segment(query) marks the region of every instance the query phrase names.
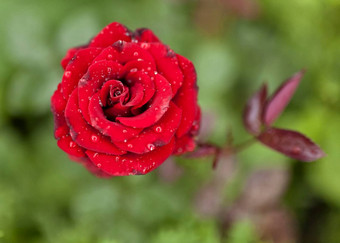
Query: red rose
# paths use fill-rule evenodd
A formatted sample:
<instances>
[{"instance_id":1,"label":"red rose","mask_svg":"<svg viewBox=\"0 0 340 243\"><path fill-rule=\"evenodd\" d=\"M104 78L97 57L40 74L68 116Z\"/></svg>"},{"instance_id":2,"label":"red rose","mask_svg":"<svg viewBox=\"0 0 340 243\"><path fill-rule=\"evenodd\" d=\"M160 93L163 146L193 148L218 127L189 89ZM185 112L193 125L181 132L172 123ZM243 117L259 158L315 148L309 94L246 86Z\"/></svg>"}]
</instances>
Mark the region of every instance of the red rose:
<instances>
[{"instance_id":1,"label":"red rose","mask_svg":"<svg viewBox=\"0 0 340 243\"><path fill-rule=\"evenodd\" d=\"M194 136L198 133L200 118L200 109L197 103L196 73L193 64L187 59L177 54L164 44L149 29L138 29L133 33L120 23L112 23L104 28L88 45L70 49L62 60L61 64L65 70L62 80L52 97L51 101L55 124L55 136L58 141L58 146L63 150L73 159L81 162L93 173L104 176L116 176L148 173L160 165L171 155L192 151L195 147Z\"/></svg>"}]
</instances>

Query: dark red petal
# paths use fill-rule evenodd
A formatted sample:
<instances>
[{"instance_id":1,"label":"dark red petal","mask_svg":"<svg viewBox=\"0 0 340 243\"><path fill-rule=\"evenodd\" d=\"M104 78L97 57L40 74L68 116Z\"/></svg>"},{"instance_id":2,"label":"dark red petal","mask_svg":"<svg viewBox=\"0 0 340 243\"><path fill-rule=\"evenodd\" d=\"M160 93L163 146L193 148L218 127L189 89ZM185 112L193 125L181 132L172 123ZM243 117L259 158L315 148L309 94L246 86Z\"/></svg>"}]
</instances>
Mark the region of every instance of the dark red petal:
<instances>
[{"instance_id":1,"label":"dark red petal","mask_svg":"<svg viewBox=\"0 0 340 243\"><path fill-rule=\"evenodd\" d=\"M124 116L130 116L132 115L131 111L131 107L123 105L120 103L116 103L111 107L104 110L104 113L107 118L107 119L111 120L115 120L117 118L115 117Z\"/></svg>"},{"instance_id":2,"label":"dark red petal","mask_svg":"<svg viewBox=\"0 0 340 243\"><path fill-rule=\"evenodd\" d=\"M66 107L65 114L66 120L71 131L70 133L74 141L79 145L84 148L98 152L117 155L121 155L127 153L119 149L111 142L109 138L102 135L99 131L95 129L86 122L83 118L79 109L78 104L78 92L76 88L71 95Z\"/></svg>"},{"instance_id":3,"label":"dark red petal","mask_svg":"<svg viewBox=\"0 0 340 243\"><path fill-rule=\"evenodd\" d=\"M180 138L176 139L176 142L174 152L175 155L180 155L187 152L191 152L195 150L196 145L195 141L193 137L187 134Z\"/></svg>"},{"instance_id":4,"label":"dark red petal","mask_svg":"<svg viewBox=\"0 0 340 243\"><path fill-rule=\"evenodd\" d=\"M143 49L140 45L136 43L126 42L118 42L113 45L113 46L120 54L118 57L118 62L122 64L125 64L132 61L144 61L151 64L154 68L155 66L155 61L153 57L147 50Z\"/></svg>"},{"instance_id":5,"label":"dark red petal","mask_svg":"<svg viewBox=\"0 0 340 243\"><path fill-rule=\"evenodd\" d=\"M67 134L68 134L68 130L69 130L65 120L64 114L64 110L66 106L66 101L60 91L61 89L61 85L59 84L57 89L54 93L51 98L51 109L54 116L54 125L55 123L54 132L55 138L58 139L63 136Z\"/></svg>"},{"instance_id":6,"label":"dark red petal","mask_svg":"<svg viewBox=\"0 0 340 243\"><path fill-rule=\"evenodd\" d=\"M196 117L192 125L192 127L189 132L190 134L190 135L194 136L198 135L201 123L201 110L199 106L197 106L197 110Z\"/></svg>"},{"instance_id":7,"label":"dark red petal","mask_svg":"<svg viewBox=\"0 0 340 243\"><path fill-rule=\"evenodd\" d=\"M124 105L127 106L135 106L142 102L143 101L144 93L144 86L140 83L135 83L135 84L131 86L129 90L130 90L130 100Z\"/></svg>"},{"instance_id":8,"label":"dark red petal","mask_svg":"<svg viewBox=\"0 0 340 243\"><path fill-rule=\"evenodd\" d=\"M269 126L276 120L285 108L291 99L297 88L303 76L305 71L303 70L297 73L286 81L279 87L275 93L267 103L263 114L263 120L266 125Z\"/></svg>"},{"instance_id":9,"label":"dark red petal","mask_svg":"<svg viewBox=\"0 0 340 243\"><path fill-rule=\"evenodd\" d=\"M292 158L306 162L310 162L319 159L325 155L321 148L313 142L308 138L298 132L287 130L275 128L269 128L258 136L258 140L267 146L275 150Z\"/></svg>"},{"instance_id":10,"label":"dark red petal","mask_svg":"<svg viewBox=\"0 0 340 243\"><path fill-rule=\"evenodd\" d=\"M161 42L155 34L149 29L143 28L138 28L134 33L134 38L140 42L146 42L150 43L155 42Z\"/></svg>"},{"instance_id":11,"label":"dark red petal","mask_svg":"<svg viewBox=\"0 0 340 243\"><path fill-rule=\"evenodd\" d=\"M119 123L108 120L105 116L102 108L99 101L99 93L96 93L92 98L89 104L88 110L90 119L91 121L91 125L97 129L103 134L110 137L113 142L118 142L126 140L138 135L143 129L127 127Z\"/></svg>"},{"instance_id":12,"label":"dark red petal","mask_svg":"<svg viewBox=\"0 0 340 243\"><path fill-rule=\"evenodd\" d=\"M174 135L179 125L181 118L182 112L175 104L171 102L168 110L160 120L154 125L150 127L143 130L138 136L134 137L126 142L115 143L120 149L128 151L139 154L146 153L155 149L160 146L165 146L163 145L168 144Z\"/></svg>"},{"instance_id":13,"label":"dark red petal","mask_svg":"<svg viewBox=\"0 0 340 243\"><path fill-rule=\"evenodd\" d=\"M154 74L150 76L145 73L141 71L136 71L138 72L131 72L125 76L128 83L131 83L132 86L134 83L138 83L142 85L143 87L143 98L140 102L135 104L133 109L139 108L140 107L147 103L153 96L155 92L155 85L153 81L151 81L155 79L155 75Z\"/></svg>"},{"instance_id":14,"label":"dark red petal","mask_svg":"<svg viewBox=\"0 0 340 243\"><path fill-rule=\"evenodd\" d=\"M81 77L85 74L89 66L95 57L101 52L101 48L87 48L78 51L72 60L67 66L64 73L61 84L63 92L64 97L67 99L72 92L77 86Z\"/></svg>"},{"instance_id":15,"label":"dark red petal","mask_svg":"<svg viewBox=\"0 0 340 243\"><path fill-rule=\"evenodd\" d=\"M71 137L68 135L64 135L66 136L62 136L57 142L57 145L65 152L71 156L78 158L80 158L86 156L84 153L84 149L77 145L77 143L73 141Z\"/></svg>"},{"instance_id":16,"label":"dark red petal","mask_svg":"<svg viewBox=\"0 0 340 243\"><path fill-rule=\"evenodd\" d=\"M262 124L262 119L263 109L266 101L267 95L267 86L268 85L264 84L259 91L254 94L248 101L244 110L243 118L243 122L245 127L250 134L257 135L260 133Z\"/></svg>"},{"instance_id":17,"label":"dark red petal","mask_svg":"<svg viewBox=\"0 0 340 243\"><path fill-rule=\"evenodd\" d=\"M198 109L197 102L197 90L196 80L197 78L195 69L191 61L179 55L178 54L179 64L181 69L184 75L184 79L183 84L174 99L175 104L182 109L183 113L183 117L180 125L177 131L177 136L180 137L187 133L191 128L196 118Z\"/></svg>"},{"instance_id":18,"label":"dark red petal","mask_svg":"<svg viewBox=\"0 0 340 243\"><path fill-rule=\"evenodd\" d=\"M119 176L132 175L139 174L137 175L145 174L155 169L161 164L172 154L174 146L174 139L172 139L170 143L164 146L158 148L151 152L140 155L130 153L125 155L119 156L112 156L91 151L85 151L91 161L99 168L103 171L113 176Z\"/></svg>"},{"instance_id":19,"label":"dark red petal","mask_svg":"<svg viewBox=\"0 0 340 243\"><path fill-rule=\"evenodd\" d=\"M126 63L121 71L121 75L119 76L123 77L129 74L134 73L139 73L141 72L147 74L151 74L155 73L156 69L156 66L154 62L146 61L142 60L134 60Z\"/></svg>"},{"instance_id":20,"label":"dark red petal","mask_svg":"<svg viewBox=\"0 0 340 243\"><path fill-rule=\"evenodd\" d=\"M67 51L66 55L62 58L61 62L61 66L62 66L64 70L68 64L72 58L73 58L75 54L79 49L77 46L76 48L72 48Z\"/></svg>"},{"instance_id":21,"label":"dark red petal","mask_svg":"<svg viewBox=\"0 0 340 243\"><path fill-rule=\"evenodd\" d=\"M102 106L107 106L107 102L109 98L112 102L119 102L119 101L123 102L128 94L129 92L129 90L126 86L125 88L123 84L121 81L117 80L110 80L104 83L104 84L101 88L99 92L100 92L100 98ZM119 90L121 93L117 96L116 97L114 93L111 92L115 91L115 89Z\"/></svg>"},{"instance_id":22,"label":"dark red petal","mask_svg":"<svg viewBox=\"0 0 340 243\"><path fill-rule=\"evenodd\" d=\"M154 58L156 62L158 72L166 78L171 85L172 89L173 96L175 96L178 90L182 85L183 81L183 74L179 66L179 61L178 61L175 53L170 49L166 46L161 43L152 43L154 44L150 44L148 49Z\"/></svg>"},{"instance_id":23,"label":"dark red petal","mask_svg":"<svg viewBox=\"0 0 340 243\"><path fill-rule=\"evenodd\" d=\"M111 45L117 41L121 40L124 41L130 42L131 40L131 35L129 30L123 25L119 23L115 22L106 26L97 36L93 38L89 45L89 46L94 47L106 47Z\"/></svg>"},{"instance_id":24,"label":"dark red petal","mask_svg":"<svg viewBox=\"0 0 340 243\"><path fill-rule=\"evenodd\" d=\"M186 88L193 88L197 89L197 76L195 68L192 62L188 59L178 54L176 54L177 60L178 58L179 65L183 73L185 79L183 83L183 86Z\"/></svg>"},{"instance_id":25,"label":"dark red petal","mask_svg":"<svg viewBox=\"0 0 340 243\"><path fill-rule=\"evenodd\" d=\"M171 87L169 83L165 78L158 74L154 78L156 88L156 92L150 103L149 108L145 111L139 115L132 117L118 117L117 120L123 124L127 126L133 127L142 128L148 127L156 123L162 117L169 107L169 103L172 96Z\"/></svg>"},{"instance_id":26,"label":"dark red petal","mask_svg":"<svg viewBox=\"0 0 340 243\"><path fill-rule=\"evenodd\" d=\"M78 91L79 107L81 110L83 116L88 123L92 123L91 122L88 112L89 101L92 96L101 88L104 82L109 80L118 79L119 74L122 66L116 62L110 61L104 61L104 60L93 64L89 67L88 71L82 78L79 83L78 87Z\"/></svg>"}]
</instances>

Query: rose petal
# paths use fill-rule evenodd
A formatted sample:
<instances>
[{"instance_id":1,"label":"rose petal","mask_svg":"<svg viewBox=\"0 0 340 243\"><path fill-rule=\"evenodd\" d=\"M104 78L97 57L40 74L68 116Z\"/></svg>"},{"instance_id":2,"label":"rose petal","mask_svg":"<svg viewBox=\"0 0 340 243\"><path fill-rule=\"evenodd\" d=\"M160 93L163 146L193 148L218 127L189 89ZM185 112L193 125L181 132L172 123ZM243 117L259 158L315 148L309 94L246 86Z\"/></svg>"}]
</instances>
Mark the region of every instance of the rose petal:
<instances>
[{"instance_id":1,"label":"rose petal","mask_svg":"<svg viewBox=\"0 0 340 243\"><path fill-rule=\"evenodd\" d=\"M96 93L92 98L89 104L88 110L90 119L91 121L91 125L97 129L103 134L110 137L113 142L118 142L126 140L138 135L143 129L127 127L119 123L108 120L105 116L102 108L99 101L99 93Z\"/></svg>"},{"instance_id":2,"label":"rose petal","mask_svg":"<svg viewBox=\"0 0 340 243\"><path fill-rule=\"evenodd\" d=\"M143 60L148 63L151 63L152 66L155 66L155 61L152 55L146 50L142 48L139 44L135 43L128 42L124 42L118 41L120 42L116 42L113 46L120 54L118 57L118 62L122 64L125 64L132 61L143 61Z\"/></svg>"},{"instance_id":3,"label":"rose petal","mask_svg":"<svg viewBox=\"0 0 340 243\"><path fill-rule=\"evenodd\" d=\"M325 156L325 153L321 149L321 148L308 138L298 132L287 130L275 128L269 128L263 132L257 137L260 142L273 149L292 158L306 162L310 162L321 158Z\"/></svg>"},{"instance_id":4,"label":"rose petal","mask_svg":"<svg viewBox=\"0 0 340 243\"><path fill-rule=\"evenodd\" d=\"M113 22L105 27L97 36L92 39L89 45L89 46L94 47L106 47L111 45L117 41L121 40L124 41L130 42L131 40L131 35L129 30L123 25L119 23L115 22Z\"/></svg>"},{"instance_id":5,"label":"rose petal","mask_svg":"<svg viewBox=\"0 0 340 243\"><path fill-rule=\"evenodd\" d=\"M156 66L154 62L146 61L145 61L141 59L139 60L135 60L127 62L123 67L121 71L121 75L119 76L123 77L130 73L136 73L141 71L146 74L151 74L157 71Z\"/></svg>"},{"instance_id":6,"label":"rose petal","mask_svg":"<svg viewBox=\"0 0 340 243\"><path fill-rule=\"evenodd\" d=\"M149 29L144 28L140 28L136 30L135 31L133 37L140 42L145 42L149 43L156 42L161 42L155 34Z\"/></svg>"},{"instance_id":7,"label":"rose petal","mask_svg":"<svg viewBox=\"0 0 340 243\"><path fill-rule=\"evenodd\" d=\"M195 141L193 137L189 135L185 135L180 138L176 139L175 147L174 152L175 155L179 155L183 154L187 152L191 152L195 150L196 145Z\"/></svg>"},{"instance_id":8,"label":"rose petal","mask_svg":"<svg viewBox=\"0 0 340 243\"><path fill-rule=\"evenodd\" d=\"M166 46L161 43L152 43L151 45L150 43L148 50L152 55L154 58L156 62L158 72L166 78L171 85L172 89L173 96L175 96L178 90L182 85L183 81L183 74L179 66L179 62L178 61L175 53L170 49Z\"/></svg>"},{"instance_id":9,"label":"rose petal","mask_svg":"<svg viewBox=\"0 0 340 243\"><path fill-rule=\"evenodd\" d=\"M78 91L79 107L81 110L83 116L88 123L91 123L90 116L89 118L88 112L89 100L102 86L104 82L109 80L118 79L119 73L122 66L116 62L110 61L104 61L104 60L93 64L90 66L86 74L82 78L79 83L78 87Z\"/></svg>"},{"instance_id":10,"label":"rose petal","mask_svg":"<svg viewBox=\"0 0 340 243\"><path fill-rule=\"evenodd\" d=\"M150 151L154 149L159 146L163 146L166 144L168 144L174 135L178 127L181 120L182 112L175 104L171 102L168 110L160 120L154 125L150 127L145 129L137 136L130 139L126 142L117 142L115 143L120 149L128 151L139 154L145 153Z\"/></svg>"},{"instance_id":11,"label":"rose petal","mask_svg":"<svg viewBox=\"0 0 340 243\"><path fill-rule=\"evenodd\" d=\"M78 92L76 88L72 93L66 107L65 111L65 115L67 123L71 130L70 134L73 140L79 145L84 148L98 152L117 155L121 155L127 153L119 149L111 142L109 138L104 136L99 132L88 124L83 118L79 109L78 104Z\"/></svg>"},{"instance_id":12,"label":"rose petal","mask_svg":"<svg viewBox=\"0 0 340 243\"><path fill-rule=\"evenodd\" d=\"M106 109L104 109L104 113L107 118L108 119L112 121L116 119L116 117L124 116L130 116L132 115L131 111L131 107L120 104L122 103L117 103L113 105L113 106Z\"/></svg>"},{"instance_id":13,"label":"rose petal","mask_svg":"<svg viewBox=\"0 0 340 243\"><path fill-rule=\"evenodd\" d=\"M137 105L143 100L144 94L144 89L143 85L139 83L135 83L134 85L130 87L130 100L123 106L133 106Z\"/></svg>"},{"instance_id":14,"label":"rose petal","mask_svg":"<svg viewBox=\"0 0 340 243\"><path fill-rule=\"evenodd\" d=\"M66 136L62 136L57 142L57 144L63 151L72 156L79 158L86 156L84 153L84 149L77 145L77 143L72 140L72 138L68 135L64 135Z\"/></svg>"},{"instance_id":15,"label":"rose petal","mask_svg":"<svg viewBox=\"0 0 340 243\"><path fill-rule=\"evenodd\" d=\"M179 55L178 54L179 64L184 76L183 86L179 90L177 94L174 99L175 104L182 109L183 113L183 117L180 125L176 133L177 137L181 137L185 134L191 129L192 125L196 118L198 110L197 101L197 97L198 89L196 83L197 78L195 69L191 61Z\"/></svg>"},{"instance_id":16,"label":"rose petal","mask_svg":"<svg viewBox=\"0 0 340 243\"><path fill-rule=\"evenodd\" d=\"M51 109L54 116L54 125L55 123L54 131L54 135L56 139L58 139L63 136L67 134L68 134L68 130L69 130L66 123L64 115L64 110L66 106L66 101L60 91L61 89L61 84L59 84L57 90L56 90L51 98Z\"/></svg>"},{"instance_id":17,"label":"rose petal","mask_svg":"<svg viewBox=\"0 0 340 243\"><path fill-rule=\"evenodd\" d=\"M248 101L244 110L243 118L243 122L245 127L249 133L253 135L257 135L260 133L262 124L262 116L263 110L267 97L267 86L268 85L264 84L259 91L254 94Z\"/></svg>"},{"instance_id":18,"label":"rose petal","mask_svg":"<svg viewBox=\"0 0 340 243\"><path fill-rule=\"evenodd\" d=\"M78 50L82 48L80 47L74 47L76 48L72 48L67 51L64 57L63 57L61 61L61 66L63 67L64 71L66 67L70 61L74 56L77 51L80 51ZM86 48L86 46L83 47Z\"/></svg>"},{"instance_id":19,"label":"rose petal","mask_svg":"<svg viewBox=\"0 0 340 243\"><path fill-rule=\"evenodd\" d=\"M185 88L191 88L198 89L197 82L197 76L195 68L192 62L188 59L178 54L176 54L177 60L178 58L179 66L185 78L184 83L183 81L183 86L185 86Z\"/></svg>"},{"instance_id":20,"label":"rose petal","mask_svg":"<svg viewBox=\"0 0 340 243\"><path fill-rule=\"evenodd\" d=\"M151 152L140 155L130 153L122 156L112 156L91 151L85 151L91 161L99 168L105 172L113 176L121 176L139 174L139 175L148 173L156 168L161 164L172 154L174 146L174 139L172 139L170 143L164 146L158 148Z\"/></svg>"},{"instance_id":21,"label":"rose petal","mask_svg":"<svg viewBox=\"0 0 340 243\"><path fill-rule=\"evenodd\" d=\"M125 98L129 91L128 88L125 88L121 81L117 80L109 80L101 87L100 92L100 98L101 102L104 107L108 105L107 102L109 98L112 102L116 102L120 101L123 102ZM116 96L115 97L113 93L112 95L112 91L116 88L121 92L120 95Z\"/></svg>"},{"instance_id":22,"label":"rose petal","mask_svg":"<svg viewBox=\"0 0 340 243\"><path fill-rule=\"evenodd\" d=\"M75 53L75 55L73 59L68 64L65 70L62 80L61 84L63 92L65 99L68 99L69 96L72 92L77 86L81 77L85 74L89 66L95 57L100 53L101 49L99 48L85 48L87 49L82 49Z\"/></svg>"},{"instance_id":23,"label":"rose petal","mask_svg":"<svg viewBox=\"0 0 340 243\"><path fill-rule=\"evenodd\" d=\"M150 103L149 108L145 111L139 115L132 117L118 117L117 120L123 124L127 126L139 128L143 128L148 127L156 123L164 114L167 110L172 96L171 87L169 83L165 78L158 74L155 77L156 92Z\"/></svg>"},{"instance_id":24,"label":"rose petal","mask_svg":"<svg viewBox=\"0 0 340 243\"><path fill-rule=\"evenodd\" d=\"M143 88L142 93L143 93L143 97L141 101L139 102L135 102L133 109L133 110L138 108L142 106L148 102L153 96L155 92L155 87L154 82L150 79L153 79L154 80L155 75L154 75L150 78L150 76L140 71L136 71L138 72L132 72L126 75L126 81L132 85L136 83L141 84Z\"/></svg>"}]
</instances>

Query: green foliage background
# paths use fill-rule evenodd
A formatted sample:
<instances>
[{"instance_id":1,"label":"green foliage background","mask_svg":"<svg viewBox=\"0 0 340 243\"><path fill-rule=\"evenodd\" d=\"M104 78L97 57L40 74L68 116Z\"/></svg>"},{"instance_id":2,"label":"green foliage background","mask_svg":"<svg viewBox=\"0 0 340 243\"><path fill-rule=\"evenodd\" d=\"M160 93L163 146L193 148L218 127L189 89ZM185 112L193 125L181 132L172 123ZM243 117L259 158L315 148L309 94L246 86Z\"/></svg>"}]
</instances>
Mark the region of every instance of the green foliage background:
<instances>
[{"instance_id":1,"label":"green foliage background","mask_svg":"<svg viewBox=\"0 0 340 243\"><path fill-rule=\"evenodd\" d=\"M199 101L203 109L214 115L215 121L210 140L217 143L223 143L228 127L232 127L236 142L244 140L248 137L242 127L241 118L242 108L248 96L258 88L263 81L267 81L272 90L293 73L304 67L308 70L294 98L277 125L301 131L320 144L329 156L315 163L305 164L290 160L257 144L239 155L240 169L235 179L242 182L253 169L272 167L286 168L291 172L292 178L287 192L282 201L298 221L298 231L303 231L311 208L322 204L323 213L318 218L316 230L310 233L314 242L340 242L340 93L340 0L294 0L278 1L264 0L258 1L260 12L257 18L247 19L222 10L218 30L210 31L201 24L210 22L209 18L199 21L196 12L200 3L193 0L119 0L89 1L1 0L0 6L0 242L10 243L15 242L111 243L140 242L164 243L183 242L220 242L217 222L213 219L203 219L194 211L193 202L198 189L212 176L211 165L204 161L178 161L179 166L184 167L184 173L176 182L168 183L161 180L157 170L145 176L121 177L108 180L96 178L76 163L70 162L66 155L58 148L53 137L53 123L50 108L50 97L63 76L59 62L68 48L85 43L104 26L113 21L122 22L130 28L147 27L151 29L174 50L192 60L196 66L200 91ZM246 222L239 222L234 225L225 243L239 243L260 242L251 224ZM238 187L232 185L226 189L238 194ZM312 243L301 238L301 242Z\"/></svg>"}]
</instances>

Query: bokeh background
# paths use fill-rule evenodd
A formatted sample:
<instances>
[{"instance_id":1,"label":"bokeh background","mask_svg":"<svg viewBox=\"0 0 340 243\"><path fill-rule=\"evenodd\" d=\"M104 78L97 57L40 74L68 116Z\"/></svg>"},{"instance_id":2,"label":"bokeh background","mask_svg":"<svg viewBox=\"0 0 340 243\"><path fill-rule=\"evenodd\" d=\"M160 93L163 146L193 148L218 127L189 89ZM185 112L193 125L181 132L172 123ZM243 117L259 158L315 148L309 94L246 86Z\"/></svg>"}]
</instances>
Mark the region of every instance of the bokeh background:
<instances>
[{"instance_id":1,"label":"bokeh background","mask_svg":"<svg viewBox=\"0 0 340 243\"><path fill-rule=\"evenodd\" d=\"M283 1L261 0L116 0L90 1L0 0L0 242L55 243L130 243L148 242L155 243L199 242L214 243L268 243L285 242L310 243L340 243L340 0L287 0ZM53 122L50 110L50 97L63 75L59 63L68 48L86 43L107 24L114 21L122 22L131 29L149 27L175 51L191 59L196 66L200 90L199 101L203 109L202 139L222 145L230 128L233 132L236 144L248 138L242 126L241 115L246 100L265 80L272 91L285 79L304 67L307 72L294 98L278 122L277 126L301 131L320 144L329 156L313 163L305 163L294 161L258 145L254 145L239 155L235 165L226 157L214 172L211 168L211 159L171 159L158 169L145 176L119 177L108 180L97 178L69 159L57 146L53 136Z\"/></svg>"}]
</instances>

